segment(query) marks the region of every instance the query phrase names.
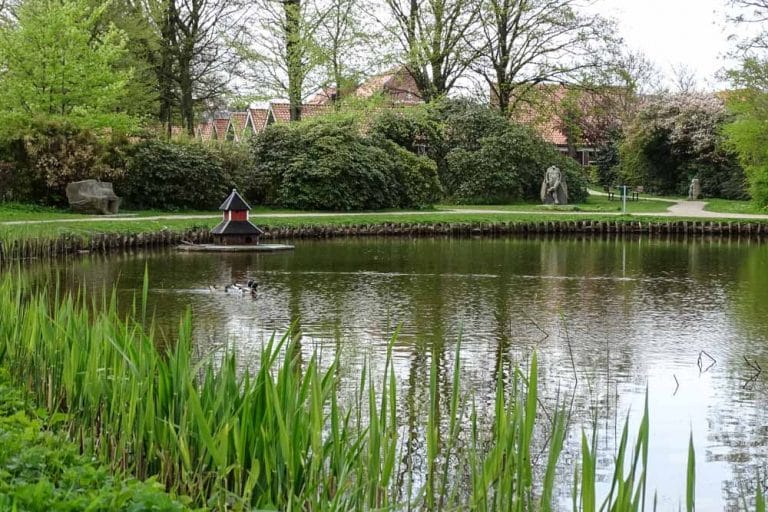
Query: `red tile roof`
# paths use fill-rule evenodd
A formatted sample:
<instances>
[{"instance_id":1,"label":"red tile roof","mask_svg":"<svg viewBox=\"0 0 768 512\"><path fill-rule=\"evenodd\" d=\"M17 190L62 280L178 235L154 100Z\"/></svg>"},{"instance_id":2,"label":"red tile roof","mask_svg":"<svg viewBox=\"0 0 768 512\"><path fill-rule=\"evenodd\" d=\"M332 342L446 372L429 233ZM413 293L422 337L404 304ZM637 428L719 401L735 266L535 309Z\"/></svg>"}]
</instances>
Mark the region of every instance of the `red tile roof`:
<instances>
[{"instance_id":1,"label":"red tile roof","mask_svg":"<svg viewBox=\"0 0 768 512\"><path fill-rule=\"evenodd\" d=\"M567 146L568 142L560 112L560 106L569 93L578 93L575 100L578 107L584 112L589 112L595 104L599 104L600 93L586 89L576 89L562 84L540 84L534 92L534 99L530 102L521 104L512 114L512 120L531 127L545 140L555 145L562 146ZM491 95L491 102L494 103L494 94L492 88Z\"/></svg>"},{"instance_id":2,"label":"red tile roof","mask_svg":"<svg viewBox=\"0 0 768 512\"><path fill-rule=\"evenodd\" d=\"M248 114L249 116L249 120L253 133L257 134L264 130L267 124L267 120L269 116L269 110L266 108L249 108Z\"/></svg>"},{"instance_id":3,"label":"red tile roof","mask_svg":"<svg viewBox=\"0 0 768 512\"><path fill-rule=\"evenodd\" d=\"M235 140L240 140L243 134L244 129L247 121L248 116L248 112L233 112L230 117L230 125L234 133Z\"/></svg>"},{"instance_id":4,"label":"red tile roof","mask_svg":"<svg viewBox=\"0 0 768 512\"><path fill-rule=\"evenodd\" d=\"M301 111L301 119L307 119L327 114L333 112L333 105L303 104Z\"/></svg>"},{"instance_id":5,"label":"red tile roof","mask_svg":"<svg viewBox=\"0 0 768 512\"><path fill-rule=\"evenodd\" d=\"M565 134L562 130L562 126L558 117L554 114L548 115L539 111L533 105L526 105L513 114L512 119L521 124L529 126L535 130L544 140L554 145L563 146L567 145L567 138Z\"/></svg>"},{"instance_id":6,"label":"red tile roof","mask_svg":"<svg viewBox=\"0 0 768 512\"><path fill-rule=\"evenodd\" d=\"M355 96L366 98L379 94L383 94L386 98L394 104L398 104L413 105L423 103L418 88L414 79L407 67L403 66L397 66L384 73L372 76L357 88L354 93Z\"/></svg>"},{"instance_id":7,"label":"red tile roof","mask_svg":"<svg viewBox=\"0 0 768 512\"><path fill-rule=\"evenodd\" d=\"M309 98L306 103L308 105L327 105L332 104L337 94L337 88L334 86L329 86L322 89L318 92Z\"/></svg>"},{"instance_id":8,"label":"red tile roof","mask_svg":"<svg viewBox=\"0 0 768 512\"><path fill-rule=\"evenodd\" d=\"M219 140L225 140L226 138L227 129L229 124L229 119L225 118L218 118L213 121L215 138Z\"/></svg>"},{"instance_id":9,"label":"red tile roof","mask_svg":"<svg viewBox=\"0 0 768 512\"><path fill-rule=\"evenodd\" d=\"M272 114L273 121L279 123L286 123L291 121L290 113L290 107L289 103L283 102L279 102L271 101L270 104L270 110Z\"/></svg>"},{"instance_id":10,"label":"red tile roof","mask_svg":"<svg viewBox=\"0 0 768 512\"><path fill-rule=\"evenodd\" d=\"M211 140L213 137L213 124L210 122L206 122L199 124L196 130L196 134L200 139L205 140Z\"/></svg>"}]
</instances>

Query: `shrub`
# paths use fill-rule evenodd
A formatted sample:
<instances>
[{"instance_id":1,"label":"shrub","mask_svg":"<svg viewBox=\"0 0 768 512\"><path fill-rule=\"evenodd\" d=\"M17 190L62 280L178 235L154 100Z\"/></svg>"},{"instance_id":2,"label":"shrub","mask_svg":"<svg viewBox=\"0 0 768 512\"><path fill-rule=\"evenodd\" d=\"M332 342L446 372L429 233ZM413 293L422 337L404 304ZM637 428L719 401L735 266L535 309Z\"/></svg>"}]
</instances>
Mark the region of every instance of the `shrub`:
<instances>
[{"instance_id":1,"label":"shrub","mask_svg":"<svg viewBox=\"0 0 768 512\"><path fill-rule=\"evenodd\" d=\"M381 141L382 145L386 150L390 157L395 186L398 190L396 194L399 200L396 206L403 208L421 208L429 206L440 200L442 193L442 189L438 176L437 164L431 159L425 156L419 156L389 141Z\"/></svg>"},{"instance_id":2,"label":"shrub","mask_svg":"<svg viewBox=\"0 0 768 512\"><path fill-rule=\"evenodd\" d=\"M426 206L438 197L440 189L435 166L429 159L412 154L382 138L363 134L358 123L351 116L334 116L284 127L275 124L254 139L253 146L254 174L248 197L257 197L270 205L301 209L352 210Z\"/></svg>"},{"instance_id":3,"label":"shrub","mask_svg":"<svg viewBox=\"0 0 768 512\"><path fill-rule=\"evenodd\" d=\"M233 184L225 169L222 159L205 145L198 143L174 143L154 140L138 143L131 151L124 179L116 189L117 195L122 195L127 205L138 208L173 209L207 209L217 207L226 196Z\"/></svg>"},{"instance_id":4,"label":"shrub","mask_svg":"<svg viewBox=\"0 0 768 512\"><path fill-rule=\"evenodd\" d=\"M253 170L253 165L250 147L247 143L233 142L225 142L227 143L210 144L202 145L211 157L218 159L222 167L225 180L229 188L236 188L241 191L245 191L251 182L251 174Z\"/></svg>"},{"instance_id":5,"label":"shrub","mask_svg":"<svg viewBox=\"0 0 768 512\"><path fill-rule=\"evenodd\" d=\"M583 177L581 168L571 159L565 158L531 130L514 124L487 106L464 100L447 99L425 106L399 111L383 111L371 122L371 132L390 141L413 154L426 154L435 164L441 185L449 200L470 203L502 203L523 200L538 200L543 171L551 165L558 165L567 175L571 200L576 201L586 198L586 181Z\"/></svg>"},{"instance_id":6,"label":"shrub","mask_svg":"<svg viewBox=\"0 0 768 512\"><path fill-rule=\"evenodd\" d=\"M80 455L78 447L56 434L45 430L48 426L26 410L29 405L28 401L18 390L8 387L3 381L8 379L0 373L0 510L61 510L126 511L150 510L157 511L184 511L190 509L164 492L161 485L154 481L141 482L129 477L117 477L110 474L106 468L94 464L88 457Z\"/></svg>"},{"instance_id":7,"label":"shrub","mask_svg":"<svg viewBox=\"0 0 768 512\"><path fill-rule=\"evenodd\" d=\"M569 202L579 202L586 198L586 181L579 165L572 159L562 156L549 144L544 141L528 128L509 124L502 133L480 139L478 150L458 148L448 154L448 169L446 178L452 189L452 197L455 201L473 204L482 204L505 203L523 200L538 201L544 172L551 165L559 166L565 175L569 191Z\"/></svg>"},{"instance_id":8,"label":"shrub","mask_svg":"<svg viewBox=\"0 0 768 512\"><path fill-rule=\"evenodd\" d=\"M108 181L119 179L123 168L110 166L106 159L114 140L97 136L94 132L84 130L65 122L37 122L17 138L4 141L0 153L0 179L6 200L26 201L59 206L67 204L65 189L70 182L86 179L98 179Z\"/></svg>"}]
</instances>

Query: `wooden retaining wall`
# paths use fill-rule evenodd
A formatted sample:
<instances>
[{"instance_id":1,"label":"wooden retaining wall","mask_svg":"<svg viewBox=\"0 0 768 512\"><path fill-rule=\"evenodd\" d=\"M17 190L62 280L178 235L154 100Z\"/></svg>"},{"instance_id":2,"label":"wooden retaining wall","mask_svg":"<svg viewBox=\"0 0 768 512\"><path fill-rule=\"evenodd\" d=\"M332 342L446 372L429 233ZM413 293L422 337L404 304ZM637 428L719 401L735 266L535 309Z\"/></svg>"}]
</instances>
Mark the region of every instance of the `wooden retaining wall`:
<instances>
[{"instance_id":1,"label":"wooden retaining wall","mask_svg":"<svg viewBox=\"0 0 768 512\"><path fill-rule=\"evenodd\" d=\"M569 235L576 234L597 235L701 236L744 237L764 237L768 235L768 223L744 222L677 221L673 222L623 221L585 221L513 222L481 223L388 223L371 225L282 227L265 229L264 240L311 239L376 236L380 237L395 236L452 236L456 237L477 236L531 235ZM211 243L212 239L208 229L195 229L183 231L164 231L131 235L106 233L83 236L67 234L57 238L31 238L9 242L0 240L0 263L29 258L43 259L83 253L107 253L135 249L151 249L178 245L184 243Z\"/></svg>"}]
</instances>

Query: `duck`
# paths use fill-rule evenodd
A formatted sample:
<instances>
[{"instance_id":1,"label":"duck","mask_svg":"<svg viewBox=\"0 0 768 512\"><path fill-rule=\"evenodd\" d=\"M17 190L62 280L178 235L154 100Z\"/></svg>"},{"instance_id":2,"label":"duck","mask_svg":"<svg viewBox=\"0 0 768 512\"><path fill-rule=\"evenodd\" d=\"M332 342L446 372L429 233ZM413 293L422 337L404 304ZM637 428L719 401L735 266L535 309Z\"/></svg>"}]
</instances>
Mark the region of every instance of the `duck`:
<instances>
[{"instance_id":1,"label":"duck","mask_svg":"<svg viewBox=\"0 0 768 512\"><path fill-rule=\"evenodd\" d=\"M246 293L250 292L252 296L255 295L258 285L258 284L255 280L249 279L245 284L239 283L234 283L230 285L226 285L223 290L228 293Z\"/></svg>"}]
</instances>

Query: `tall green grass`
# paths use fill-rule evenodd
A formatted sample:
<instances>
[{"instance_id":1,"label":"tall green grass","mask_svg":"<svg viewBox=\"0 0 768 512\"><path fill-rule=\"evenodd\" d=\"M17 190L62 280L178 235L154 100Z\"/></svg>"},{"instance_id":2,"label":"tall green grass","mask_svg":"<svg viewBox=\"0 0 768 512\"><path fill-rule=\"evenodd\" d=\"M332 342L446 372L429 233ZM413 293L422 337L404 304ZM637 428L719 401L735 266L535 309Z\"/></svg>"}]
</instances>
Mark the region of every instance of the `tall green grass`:
<instances>
[{"instance_id":1,"label":"tall green grass","mask_svg":"<svg viewBox=\"0 0 768 512\"><path fill-rule=\"evenodd\" d=\"M466 510L489 511L560 510L555 493L560 457L566 439L566 413L557 411L544 426L539 422L537 357L533 354L527 371L515 370L507 383L499 375L492 410L479 409L472 398L461 393L460 346L456 350L448 400L440 399L438 357L433 357L429 379L429 398L423 428L424 465L411 465L397 412L399 400L391 346L381 376L374 379L369 368L363 370L351 400L340 401L338 361L321 370L317 356L302 362L299 346L291 335L269 341L261 352L259 368L243 373L234 352L217 359L194 357L191 314L182 317L177 341L161 345L144 308L149 281L127 316L119 313L115 292L96 296L84 292L74 295L60 293L57 288L34 290L22 277L0 277L0 361L15 382L57 418L64 432L82 448L118 473L157 478L171 492L190 496L197 506L218 510ZM582 433L581 462L574 471L573 510L635 511L645 509L649 432L648 402L633 443L626 423L620 440L608 496L598 496L596 440ZM540 428L550 435L542 461L534 465L532 451ZM689 466L688 510L693 508L693 444Z\"/></svg>"}]
</instances>

